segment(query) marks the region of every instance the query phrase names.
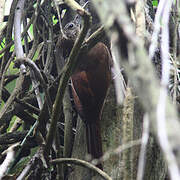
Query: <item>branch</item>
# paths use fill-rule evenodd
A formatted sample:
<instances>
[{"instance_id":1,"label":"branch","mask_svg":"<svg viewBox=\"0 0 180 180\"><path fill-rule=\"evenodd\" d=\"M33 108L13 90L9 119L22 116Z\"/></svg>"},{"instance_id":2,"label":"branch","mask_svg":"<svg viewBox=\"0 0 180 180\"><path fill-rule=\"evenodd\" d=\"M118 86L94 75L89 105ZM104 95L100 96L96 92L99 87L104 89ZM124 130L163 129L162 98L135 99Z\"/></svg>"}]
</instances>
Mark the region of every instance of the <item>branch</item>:
<instances>
[{"instance_id":1,"label":"branch","mask_svg":"<svg viewBox=\"0 0 180 180\"><path fill-rule=\"evenodd\" d=\"M16 60L16 62L15 66L17 67L21 64L25 64L25 65L29 66L29 67L33 72L36 78L40 83L42 86L46 96L48 108L51 115L52 104L48 89L47 88L46 82L45 82L43 77L39 69L35 63L31 60L28 58L20 58Z\"/></svg>"},{"instance_id":2,"label":"branch","mask_svg":"<svg viewBox=\"0 0 180 180\"><path fill-rule=\"evenodd\" d=\"M141 147L139 156L138 169L137 176L137 180L143 180L145 166L146 158L146 153L147 147L149 136L149 119L147 114L145 114L143 122L143 131L142 136Z\"/></svg>"},{"instance_id":3,"label":"branch","mask_svg":"<svg viewBox=\"0 0 180 180\"><path fill-rule=\"evenodd\" d=\"M25 0L19 0L15 11L14 24L14 37L15 49L16 57L19 58L23 58L24 56L23 48L21 42L21 19L24 7L24 4ZM21 72L22 74L26 73L26 69L24 65L22 64L20 67Z\"/></svg>"},{"instance_id":4,"label":"branch","mask_svg":"<svg viewBox=\"0 0 180 180\"><path fill-rule=\"evenodd\" d=\"M25 38L24 37L31 25L34 20L37 16L36 17L34 13L32 17L25 28L22 33L21 38ZM8 50L14 43L14 41L12 40L10 41L9 42L4 48L0 50L0 54L4 53L5 51L9 51ZM8 19L9 21L9 18Z\"/></svg>"},{"instance_id":5,"label":"branch","mask_svg":"<svg viewBox=\"0 0 180 180\"><path fill-rule=\"evenodd\" d=\"M21 28L20 30L21 24L21 18L22 12L24 5L24 1L26 0L20 0L17 5L15 12L14 23L14 33L15 45L15 49L16 57L18 58L22 58L24 57L23 50L21 43ZM20 76L19 77L16 83L16 86L13 91L11 95L6 103L3 107L0 112L0 120L2 120L6 112L11 105L14 100L21 90L23 81L24 79L23 75L26 71L26 69L24 65L22 64L20 68L21 70ZM3 123L2 121L1 124Z\"/></svg>"},{"instance_id":6,"label":"branch","mask_svg":"<svg viewBox=\"0 0 180 180\"><path fill-rule=\"evenodd\" d=\"M17 180L21 180L26 179L26 177L32 169L32 172L35 172L35 167L37 171L38 168L47 167L47 163L46 165L45 162L42 156L42 149L43 149L41 145L40 147L35 154L27 164L25 168L23 169L21 173L17 178Z\"/></svg>"},{"instance_id":7,"label":"branch","mask_svg":"<svg viewBox=\"0 0 180 180\"><path fill-rule=\"evenodd\" d=\"M16 132L7 133L0 135L0 143L1 145L6 144L10 144L15 143L19 141L23 140L28 131L25 131L19 132L18 131Z\"/></svg>"},{"instance_id":8,"label":"branch","mask_svg":"<svg viewBox=\"0 0 180 180\"><path fill-rule=\"evenodd\" d=\"M12 103L18 95L20 92L22 87L22 83L24 79L24 77L20 72L20 75L16 82L16 85L13 91L7 101L2 108L0 112L0 125L1 125L7 120L3 117L5 117L6 113L9 109L12 104Z\"/></svg>"},{"instance_id":9,"label":"branch","mask_svg":"<svg viewBox=\"0 0 180 180\"><path fill-rule=\"evenodd\" d=\"M63 104L63 111L65 115L65 120L64 137L64 144L63 153L63 157L71 157L71 155L73 144L73 121L72 123L73 119L72 110L73 112L72 108L69 92L69 87L67 87L64 95Z\"/></svg>"},{"instance_id":10,"label":"branch","mask_svg":"<svg viewBox=\"0 0 180 180\"><path fill-rule=\"evenodd\" d=\"M167 154L166 159L168 163L168 167L171 179L179 179L180 177L180 173L178 167L177 161L175 157L168 139L166 127L166 114L167 102L166 104L168 94L167 89L169 82L170 69L169 52L169 26L168 28L169 18L170 12L173 1L168 0L170 1L161 0L160 3L162 3L163 9L161 13L162 19L163 28L162 29L161 49L162 67L162 77L161 81L160 94L158 99L157 110L157 126L158 130L157 133L162 150ZM160 6L161 4L157 5Z\"/></svg>"},{"instance_id":11,"label":"branch","mask_svg":"<svg viewBox=\"0 0 180 180\"><path fill-rule=\"evenodd\" d=\"M3 88L5 76L9 66L10 66L10 64L12 61L14 57L15 54L14 51L11 57L12 58L9 58L8 62L7 62L5 67L3 71L1 76L0 89L0 103L1 105L2 95Z\"/></svg>"},{"instance_id":12,"label":"branch","mask_svg":"<svg viewBox=\"0 0 180 180\"><path fill-rule=\"evenodd\" d=\"M9 54L10 46L8 46L12 39L12 37L13 24L15 9L17 5L18 1L19 0L14 0L11 5L11 7L8 19L6 33L5 42L7 49L6 47L6 51L3 57L1 64L1 68L0 71L1 75L4 69L4 67L9 57Z\"/></svg>"},{"instance_id":13,"label":"branch","mask_svg":"<svg viewBox=\"0 0 180 180\"><path fill-rule=\"evenodd\" d=\"M133 121L134 115L134 98L132 92L132 90L128 87L126 91L125 97L123 105L123 110L122 127L122 144L126 144L128 142L133 142L133 131L134 125ZM123 174L123 179L133 179L133 165L132 161L133 157L133 149L128 149L122 152L122 162L124 163Z\"/></svg>"},{"instance_id":14,"label":"branch","mask_svg":"<svg viewBox=\"0 0 180 180\"><path fill-rule=\"evenodd\" d=\"M68 163L69 163L82 166L83 167L87 168L95 172L103 178L103 179L108 180L112 180L112 178L108 176L105 172L95 166L88 162L83 160L72 158L61 158L59 159L55 159L50 162L53 164Z\"/></svg>"},{"instance_id":15,"label":"branch","mask_svg":"<svg viewBox=\"0 0 180 180\"><path fill-rule=\"evenodd\" d=\"M14 147L15 149L18 145L19 147L19 143L17 143L9 147L6 151L7 152L3 152L7 154L5 159L3 163L1 164L0 169L1 169L0 174L0 179L2 179L2 178L6 172L12 161L13 161L15 152L14 151Z\"/></svg>"}]
</instances>

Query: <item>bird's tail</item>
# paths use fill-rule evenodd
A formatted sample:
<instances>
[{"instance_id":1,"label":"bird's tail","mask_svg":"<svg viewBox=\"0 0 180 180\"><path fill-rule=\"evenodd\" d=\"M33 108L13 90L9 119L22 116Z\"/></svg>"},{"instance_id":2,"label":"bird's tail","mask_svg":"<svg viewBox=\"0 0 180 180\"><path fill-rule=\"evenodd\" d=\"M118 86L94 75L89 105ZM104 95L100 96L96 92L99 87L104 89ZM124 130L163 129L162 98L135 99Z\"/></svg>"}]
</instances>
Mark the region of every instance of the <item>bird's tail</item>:
<instances>
[{"instance_id":1,"label":"bird's tail","mask_svg":"<svg viewBox=\"0 0 180 180\"><path fill-rule=\"evenodd\" d=\"M97 123L88 123L86 126L87 145L88 152L92 157L94 159L99 159L102 155L102 144L100 130L100 126L99 121L99 120L95 122ZM98 166L97 167L101 169L103 169L102 164L100 163L96 165Z\"/></svg>"}]
</instances>

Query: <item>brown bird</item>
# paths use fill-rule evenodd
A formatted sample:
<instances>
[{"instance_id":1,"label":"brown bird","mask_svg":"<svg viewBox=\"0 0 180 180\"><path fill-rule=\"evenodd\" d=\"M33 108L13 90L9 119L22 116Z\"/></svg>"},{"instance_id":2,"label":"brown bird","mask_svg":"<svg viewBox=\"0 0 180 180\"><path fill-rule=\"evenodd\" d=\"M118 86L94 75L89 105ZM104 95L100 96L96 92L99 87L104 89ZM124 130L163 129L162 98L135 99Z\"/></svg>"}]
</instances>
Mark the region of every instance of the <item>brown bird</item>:
<instances>
[{"instance_id":1,"label":"brown bird","mask_svg":"<svg viewBox=\"0 0 180 180\"><path fill-rule=\"evenodd\" d=\"M86 126L87 145L88 153L94 158L100 158L102 155L102 145L101 138L100 121L104 102L107 92L109 86L111 81L111 62L112 62L110 53L108 49L104 43L99 42L87 53L79 56L80 62L77 68L71 77L72 85L72 92L74 100L75 106L82 120L85 122ZM64 31L67 37L74 41L79 31L79 27L74 23L70 22L65 26ZM102 165L99 164L96 166L102 169Z\"/></svg>"}]
</instances>

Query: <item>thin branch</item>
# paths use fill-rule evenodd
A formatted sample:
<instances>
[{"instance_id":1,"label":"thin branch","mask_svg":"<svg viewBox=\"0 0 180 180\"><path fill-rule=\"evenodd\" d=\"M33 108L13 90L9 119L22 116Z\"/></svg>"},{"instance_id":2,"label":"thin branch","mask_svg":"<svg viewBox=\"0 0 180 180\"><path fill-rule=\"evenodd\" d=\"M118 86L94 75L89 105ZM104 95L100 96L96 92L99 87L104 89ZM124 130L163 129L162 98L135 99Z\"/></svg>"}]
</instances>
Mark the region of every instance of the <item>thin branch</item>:
<instances>
[{"instance_id":1,"label":"thin branch","mask_svg":"<svg viewBox=\"0 0 180 180\"><path fill-rule=\"evenodd\" d=\"M46 60L45 63L46 61L44 68L44 73L48 75L49 75L52 67L53 61L52 55L53 41L53 31L52 20L51 7L51 3L52 2L48 1L46 3L46 11L48 11L44 14L46 18L47 16L47 21L46 19L48 26L48 30L46 31L48 31L47 50Z\"/></svg>"},{"instance_id":2,"label":"thin branch","mask_svg":"<svg viewBox=\"0 0 180 180\"><path fill-rule=\"evenodd\" d=\"M26 0L20 0L17 5L16 9L15 9L14 26L14 33L15 45L15 49L16 57L19 58L23 58L24 56L23 49L21 43L21 17L24 5L24 1ZM6 115L5 114L18 94L20 93L22 86L22 85L24 78L23 74L26 72L26 69L24 65L22 63L20 67L21 71L20 75L16 83L16 86L13 91L11 95L8 100L3 107L0 112L0 124L2 125L5 121L6 120L2 118Z\"/></svg>"},{"instance_id":3,"label":"thin branch","mask_svg":"<svg viewBox=\"0 0 180 180\"><path fill-rule=\"evenodd\" d=\"M58 159L55 159L51 161L52 164L67 163L78 165L83 166L81 167L85 167L95 172L103 178L103 179L108 180L112 180L112 178L110 177L103 171L90 163L89 163L86 161L78 159L72 158L62 158Z\"/></svg>"},{"instance_id":4,"label":"thin branch","mask_svg":"<svg viewBox=\"0 0 180 180\"><path fill-rule=\"evenodd\" d=\"M103 162L107 160L108 160L111 155L118 154L122 153L123 151L133 147L136 146L140 145L141 143L141 139L136 139L138 140L134 140L126 143L117 147L116 149L110 150L104 153L104 155L100 158L98 164L99 162Z\"/></svg>"},{"instance_id":5,"label":"thin branch","mask_svg":"<svg viewBox=\"0 0 180 180\"><path fill-rule=\"evenodd\" d=\"M152 59L154 55L158 45L158 36L160 32L160 26L161 28L160 24L162 16L162 14L164 6L164 0L161 0L158 5L155 18L154 25L154 30L152 36L151 43L149 49L149 58Z\"/></svg>"},{"instance_id":6,"label":"thin branch","mask_svg":"<svg viewBox=\"0 0 180 180\"><path fill-rule=\"evenodd\" d=\"M3 163L1 164L0 169L1 169L0 174L0 179L2 179L2 178L6 172L14 158L14 153L15 155L14 148L15 148L20 145L18 144L20 143L17 143L13 145L8 148L5 153L7 154L5 159Z\"/></svg>"},{"instance_id":7,"label":"thin branch","mask_svg":"<svg viewBox=\"0 0 180 180\"><path fill-rule=\"evenodd\" d=\"M137 176L137 180L143 180L145 166L146 154L146 150L149 137L149 119L147 114L145 114L143 124L143 132L142 137L141 148L139 157L138 170Z\"/></svg>"},{"instance_id":8,"label":"thin branch","mask_svg":"<svg viewBox=\"0 0 180 180\"><path fill-rule=\"evenodd\" d=\"M10 65L10 64L12 61L15 55L14 51L12 55L11 54L11 59L10 57L2 73L0 85L0 103L1 105L2 98L2 94L4 82L5 76L8 69Z\"/></svg>"},{"instance_id":9,"label":"thin branch","mask_svg":"<svg viewBox=\"0 0 180 180\"><path fill-rule=\"evenodd\" d=\"M15 12L14 23L14 38L16 57L19 58L23 58L24 56L23 48L21 42L21 18L24 8L24 4L25 0L20 0L17 5ZM22 64L21 63L20 70L22 74L26 73L26 69L24 65Z\"/></svg>"},{"instance_id":10,"label":"thin branch","mask_svg":"<svg viewBox=\"0 0 180 180\"><path fill-rule=\"evenodd\" d=\"M71 157L71 153L73 145L73 123L72 110L70 98L68 88L69 88L67 85L67 89L66 89L63 101L63 109L65 116L65 120L64 137L64 142L63 157Z\"/></svg>"},{"instance_id":11,"label":"thin branch","mask_svg":"<svg viewBox=\"0 0 180 180\"><path fill-rule=\"evenodd\" d=\"M30 67L30 68L33 72L35 77L36 77L37 81L39 81L42 86L46 96L48 108L51 115L52 104L48 89L47 88L46 82L45 82L43 77L39 69L35 63L31 60L28 58L20 58L16 60L16 66L19 66L19 64L23 64L22 63ZM40 109L43 107L41 106L40 106L41 108Z\"/></svg>"},{"instance_id":12,"label":"thin branch","mask_svg":"<svg viewBox=\"0 0 180 180\"><path fill-rule=\"evenodd\" d=\"M20 131L22 132L16 131L18 132L10 132L3 134L0 135L0 143L1 145L6 144L10 144L23 140L23 139L27 133L27 131Z\"/></svg>"},{"instance_id":13,"label":"thin branch","mask_svg":"<svg viewBox=\"0 0 180 180\"><path fill-rule=\"evenodd\" d=\"M135 9L136 25L136 34L143 39L144 39L145 33L146 31L145 26L146 28L145 16L144 7L145 3L144 0L139 0L136 2Z\"/></svg>"},{"instance_id":14,"label":"thin branch","mask_svg":"<svg viewBox=\"0 0 180 180\"><path fill-rule=\"evenodd\" d=\"M36 15L34 13L32 17L23 31L21 35L21 38L25 38L24 37L31 25L35 18L36 17L38 16L34 16ZM8 50L8 48L10 48L14 43L14 42L12 39L4 48L0 50L0 54L1 54Z\"/></svg>"},{"instance_id":15,"label":"thin branch","mask_svg":"<svg viewBox=\"0 0 180 180\"><path fill-rule=\"evenodd\" d=\"M8 48L6 48L6 51L2 59L0 73L1 75L3 71L8 58L9 58L9 54L10 46L9 47L8 44L12 41L12 37L13 23L15 10L18 2L18 0L14 0L11 5L10 13L9 16L7 26L6 32L5 43Z\"/></svg>"},{"instance_id":16,"label":"thin branch","mask_svg":"<svg viewBox=\"0 0 180 180\"><path fill-rule=\"evenodd\" d=\"M171 179L177 180L180 178L180 174L175 156L172 151L171 148L168 138L166 128L166 113L167 89L169 82L170 67L169 52L169 26L168 28L169 18L170 12L173 1L174 0L165 1L167 0L162 0L159 2L163 2L162 21L163 26L162 31L161 49L162 65L162 75L160 93L158 101L157 110L157 126L158 130L157 133L161 147L163 151L166 155L166 159L168 163L168 167Z\"/></svg>"},{"instance_id":17,"label":"thin branch","mask_svg":"<svg viewBox=\"0 0 180 180\"><path fill-rule=\"evenodd\" d=\"M133 122L134 110L134 99L131 88L128 87L126 91L126 93L123 105L123 110L122 127L122 142L123 144L129 142L133 142L133 130L134 126ZM133 156L133 149L128 149L122 152L123 172L123 179L129 179L129 180L133 179L133 166L132 162Z\"/></svg>"},{"instance_id":18,"label":"thin branch","mask_svg":"<svg viewBox=\"0 0 180 180\"><path fill-rule=\"evenodd\" d=\"M6 114L6 113L12 104L12 103L19 94L21 91L22 85L24 78L24 77L20 72L20 75L16 82L16 85L13 91L8 99L4 105L1 109L0 114L0 126L7 120L4 118Z\"/></svg>"},{"instance_id":19,"label":"thin branch","mask_svg":"<svg viewBox=\"0 0 180 180\"><path fill-rule=\"evenodd\" d=\"M62 26L62 22L60 13L58 5L57 0L53 0L53 2L56 8L58 16L59 23L60 29L60 34L63 36L61 37L66 37L66 35L64 33Z\"/></svg>"},{"instance_id":20,"label":"thin branch","mask_svg":"<svg viewBox=\"0 0 180 180\"><path fill-rule=\"evenodd\" d=\"M112 42L112 51L113 67L111 69L114 82L115 86L116 94L117 104L123 104L124 96L125 98L126 88L127 88L126 83L121 71L122 71L122 68L120 64L119 59L120 58L119 55L117 45L116 46L117 40L116 35L114 35L111 40Z\"/></svg>"},{"instance_id":21,"label":"thin branch","mask_svg":"<svg viewBox=\"0 0 180 180\"><path fill-rule=\"evenodd\" d=\"M174 73L174 77L173 92L173 96L172 94L173 99L173 103L176 104L177 102L177 96L178 82L178 78L179 78L178 74L178 70L177 63L178 63L177 54L179 51L178 43L177 43L179 39L178 33L179 21L179 13L178 13L180 9L179 4L179 0L177 0L175 3L174 9L173 10L174 16L173 16L175 27L174 26L173 37L173 59Z\"/></svg>"},{"instance_id":22,"label":"thin branch","mask_svg":"<svg viewBox=\"0 0 180 180\"><path fill-rule=\"evenodd\" d=\"M76 13L78 13L82 16L83 16L88 13L83 9L84 8L80 6L76 1L72 0L63 0L66 4L74 10L78 12Z\"/></svg>"},{"instance_id":23,"label":"thin branch","mask_svg":"<svg viewBox=\"0 0 180 180\"><path fill-rule=\"evenodd\" d=\"M36 127L37 125L37 121L36 121L26 135L22 141L19 145L20 145L20 148L16 154L14 160L11 164L8 170L8 173L10 173L12 169L16 164L18 162L18 158L22 151L26 141L27 141L28 137L30 137L32 133Z\"/></svg>"},{"instance_id":24,"label":"thin branch","mask_svg":"<svg viewBox=\"0 0 180 180\"><path fill-rule=\"evenodd\" d=\"M42 158L43 160L42 154L42 148L43 150L42 146L41 146L36 153L31 159L21 173L17 178L17 180L24 180L27 175L29 174L30 170L32 170L33 167L37 165L37 161L41 159ZM43 161L43 167L46 167L46 163L44 166L45 161L42 160L40 161Z\"/></svg>"},{"instance_id":25,"label":"thin branch","mask_svg":"<svg viewBox=\"0 0 180 180\"><path fill-rule=\"evenodd\" d=\"M69 90L69 86L68 85L65 91L63 102L63 109L65 122L64 127L65 125L64 130L64 141L63 156L61 157L67 158L71 157L71 155L73 147L73 115L72 104L70 98ZM65 165L63 169L64 170L64 174L66 174L68 169L66 165Z\"/></svg>"}]
</instances>

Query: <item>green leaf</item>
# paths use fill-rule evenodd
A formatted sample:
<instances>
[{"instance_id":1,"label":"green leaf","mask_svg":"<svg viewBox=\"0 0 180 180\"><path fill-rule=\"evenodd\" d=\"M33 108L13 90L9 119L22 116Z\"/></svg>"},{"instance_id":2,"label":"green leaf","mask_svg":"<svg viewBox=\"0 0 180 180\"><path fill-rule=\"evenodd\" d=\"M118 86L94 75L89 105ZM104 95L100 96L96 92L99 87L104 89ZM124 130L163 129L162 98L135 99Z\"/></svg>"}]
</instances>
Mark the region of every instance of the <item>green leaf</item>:
<instances>
[{"instance_id":1,"label":"green leaf","mask_svg":"<svg viewBox=\"0 0 180 180\"><path fill-rule=\"evenodd\" d=\"M158 5L158 0L153 0L152 2L153 6L157 7Z\"/></svg>"}]
</instances>

